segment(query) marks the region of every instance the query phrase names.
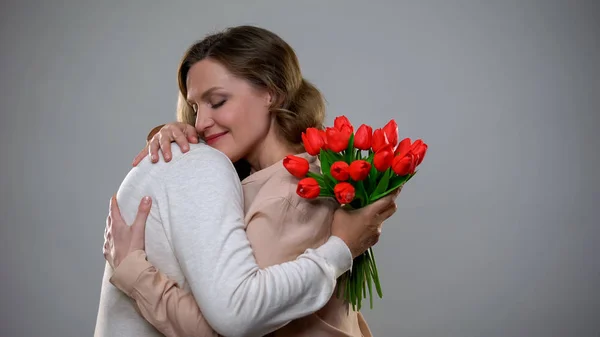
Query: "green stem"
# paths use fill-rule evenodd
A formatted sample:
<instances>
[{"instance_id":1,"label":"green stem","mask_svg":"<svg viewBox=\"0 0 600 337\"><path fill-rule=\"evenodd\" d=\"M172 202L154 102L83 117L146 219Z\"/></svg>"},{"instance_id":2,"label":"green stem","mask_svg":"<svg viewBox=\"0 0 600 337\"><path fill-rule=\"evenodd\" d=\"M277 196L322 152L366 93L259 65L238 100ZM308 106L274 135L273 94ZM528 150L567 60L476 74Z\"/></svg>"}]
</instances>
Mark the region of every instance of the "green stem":
<instances>
[{"instance_id":1,"label":"green stem","mask_svg":"<svg viewBox=\"0 0 600 337\"><path fill-rule=\"evenodd\" d=\"M370 301L370 308L373 309L373 298L372 283L372 279L370 270L372 269L371 264L371 262L369 257L369 253L367 250L366 255L367 253L367 259L366 261L368 265L365 271L365 276L367 283Z\"/></svg>"},{"instance_id":2,"label":"green stem","mask_svg":"<svg viewBox=\"0 0 600 337\"><path fill-rule=\"evenodd\" d=\"M374 280L376 289L378 294L381 299L382 297L382 291L381 286L379 281L379 277L377 267L374 253L372 249L373 248L368 249L370 250L371 257L374 276Z\"/></svg>"}]
</instances>

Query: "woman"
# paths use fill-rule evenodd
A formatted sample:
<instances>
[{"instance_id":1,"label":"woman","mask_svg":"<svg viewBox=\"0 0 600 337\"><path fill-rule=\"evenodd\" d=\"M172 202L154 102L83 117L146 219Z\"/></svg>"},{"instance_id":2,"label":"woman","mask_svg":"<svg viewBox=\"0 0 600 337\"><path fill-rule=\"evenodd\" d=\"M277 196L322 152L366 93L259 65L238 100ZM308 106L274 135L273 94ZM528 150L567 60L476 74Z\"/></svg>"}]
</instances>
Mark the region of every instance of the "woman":
<instances>
[{"instance_id":1,"label":"woman","mask_svg":"<svg viewBox=\"0 0 600 337\"><path fill-rule=\"evenodd\" d=\"M166 162L172 157L168 147L171 141L177 141L184 150L189 139L193 142L196 132L209 145L224 153L233 162L247 162L253 172L242 181L245 201L245 220L247 224L247 234L259 266L263 268L293 260L307 249L321 246L331 235L329 223L343 212L336 209L334 202L324 201L313 202L300 198L295 192L298 180L290 175L281 164L287 154L295 154L309 159L313 172L319 169L316 159L305 154L301 141L301 133L309 127L322 128L324 116L324 101L319 91L302 77L296 56L290 46L273 33L259 28L244 26L230 29L210 36L192 46L185 55L179 68L179 84L181 96L178 119L183 122L165 126L152 140L152 161L157 162L156 147L161 139ZM197 327L199 319L187 314L185 319L178 318L175 312L193 312L200 318L202 314L197 306L180 307L180 303L191 303L192 294L178 289L164 275L150 280L144 285L137 284L142 300L134 298L143 316L162 332L183 331L185 335L204 335L208 326ZM333 296L322 309L311 315L297 319L273 333L274 336L370 336L369 329L359 313L353 311L349 304ZM140 280L138 276L117 267L114 274L122 280ZM358 212L344 215L362 221L365 214L374 210L365 209ZM127 228L122 219L114 218L111 230ZM114 247L115 252L126 253L130 243ZM396 210L392 201L391 207L384 211L386 219ZM141 265L149 263L140 255L134 263ZM106 255L109 262L114 257L110 253ZM132 286L120 283L119 287L126 288ZM354 250L353 257L363 252Z\"/></svg>"}]
</instances>

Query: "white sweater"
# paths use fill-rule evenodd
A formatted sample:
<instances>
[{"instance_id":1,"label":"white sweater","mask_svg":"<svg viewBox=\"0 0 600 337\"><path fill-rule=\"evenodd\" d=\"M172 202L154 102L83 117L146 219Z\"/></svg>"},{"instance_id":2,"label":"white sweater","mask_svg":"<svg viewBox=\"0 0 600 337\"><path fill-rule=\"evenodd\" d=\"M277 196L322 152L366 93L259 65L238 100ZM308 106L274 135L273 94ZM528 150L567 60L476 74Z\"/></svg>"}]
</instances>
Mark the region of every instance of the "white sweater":
<instances>
[{"instance_id":1,"label":"white sweater","mask_svg":"<svg viewBox=\"0 0 600 337\"><path fill-rule=\"evenodd\" d=\"M245 231L242 188L232 163L220 152L203 144L191 145L190 151L184 154L173 144L173 160L166 164L162 158L159 163L153 164L147 159L131 170L119 188L117 198L121 213L127 223L132 225L141 198L147 195L153 198L152 209L147 221L146 234L146 250L149 262L177 282L182 288L191 290L207 322L220 334L226 336L262 336L279 328L291 321L320 310L332 296L337 278L351 267L352 257L348 247L338 237L332 237L322 246L314 250L310 249L293 261L262 269L258 267ZM95 336L115 337L120 336L162 336L137 313L132 301L109 282L113 271L107 263L103 280Z\"/></svg>"}]
</instances>

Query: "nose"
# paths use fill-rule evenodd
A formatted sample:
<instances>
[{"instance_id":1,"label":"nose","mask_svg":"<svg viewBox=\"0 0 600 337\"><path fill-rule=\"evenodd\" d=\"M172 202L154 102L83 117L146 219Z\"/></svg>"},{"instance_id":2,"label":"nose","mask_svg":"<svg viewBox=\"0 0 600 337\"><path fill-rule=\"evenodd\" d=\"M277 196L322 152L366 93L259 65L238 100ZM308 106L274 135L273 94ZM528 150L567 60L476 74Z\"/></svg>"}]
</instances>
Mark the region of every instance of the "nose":
<instances>
[{"instance_id":1,"label":"nose","mask_svg":"<svg viewBox=\"0 0 600 337\"><path fill-rule=\"evenodd\" d=\"M201 135L203 135L205 131L209 128L214 125L214 121L212 117L208 111L203 111L204 109L199 108L196 116L195 127L197 132Z\"/></svg>"}]
</instances>

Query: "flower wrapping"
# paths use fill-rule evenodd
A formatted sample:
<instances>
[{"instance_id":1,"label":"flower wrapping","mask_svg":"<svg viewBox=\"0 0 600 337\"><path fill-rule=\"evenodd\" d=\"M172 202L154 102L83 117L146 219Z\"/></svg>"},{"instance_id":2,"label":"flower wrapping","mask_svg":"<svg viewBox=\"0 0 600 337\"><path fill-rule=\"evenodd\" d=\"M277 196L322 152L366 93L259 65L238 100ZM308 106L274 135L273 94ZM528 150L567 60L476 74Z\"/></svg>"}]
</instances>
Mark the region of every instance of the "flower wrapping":
<instances>
[{"instance_id":1,"label":"flower wrapping","mask_svg":"<svg viewBox=\"0 0 600 337\"><path fill-rule=\"evenodd\" d=\"M298 195L305 199L326 198L333 198L343 207L349 209L358 209L370 204L401 187L415 175L428 149L428 145L418 138L413 143L409 137L399 141L398 126L392 118L384 127L373 130L371 126L363 124L354 132L354 127L346 116L337 116L334 121L334 125L323 130L309 128L301 135L306 152L313 156L317 156L321 166L320 173L310 172L308 161L302 157L290 155L284 159L283 164L290 174L300 179L296 190ZM362 300L369 296L370 305L373 309L373 297L374 291L382 299L382 290L373 249L371 248L353 260L353 269L340 277L338 285L337 297L342 297L352 305L354 310L361 310Z\"/></svg>"}]
</instances>

